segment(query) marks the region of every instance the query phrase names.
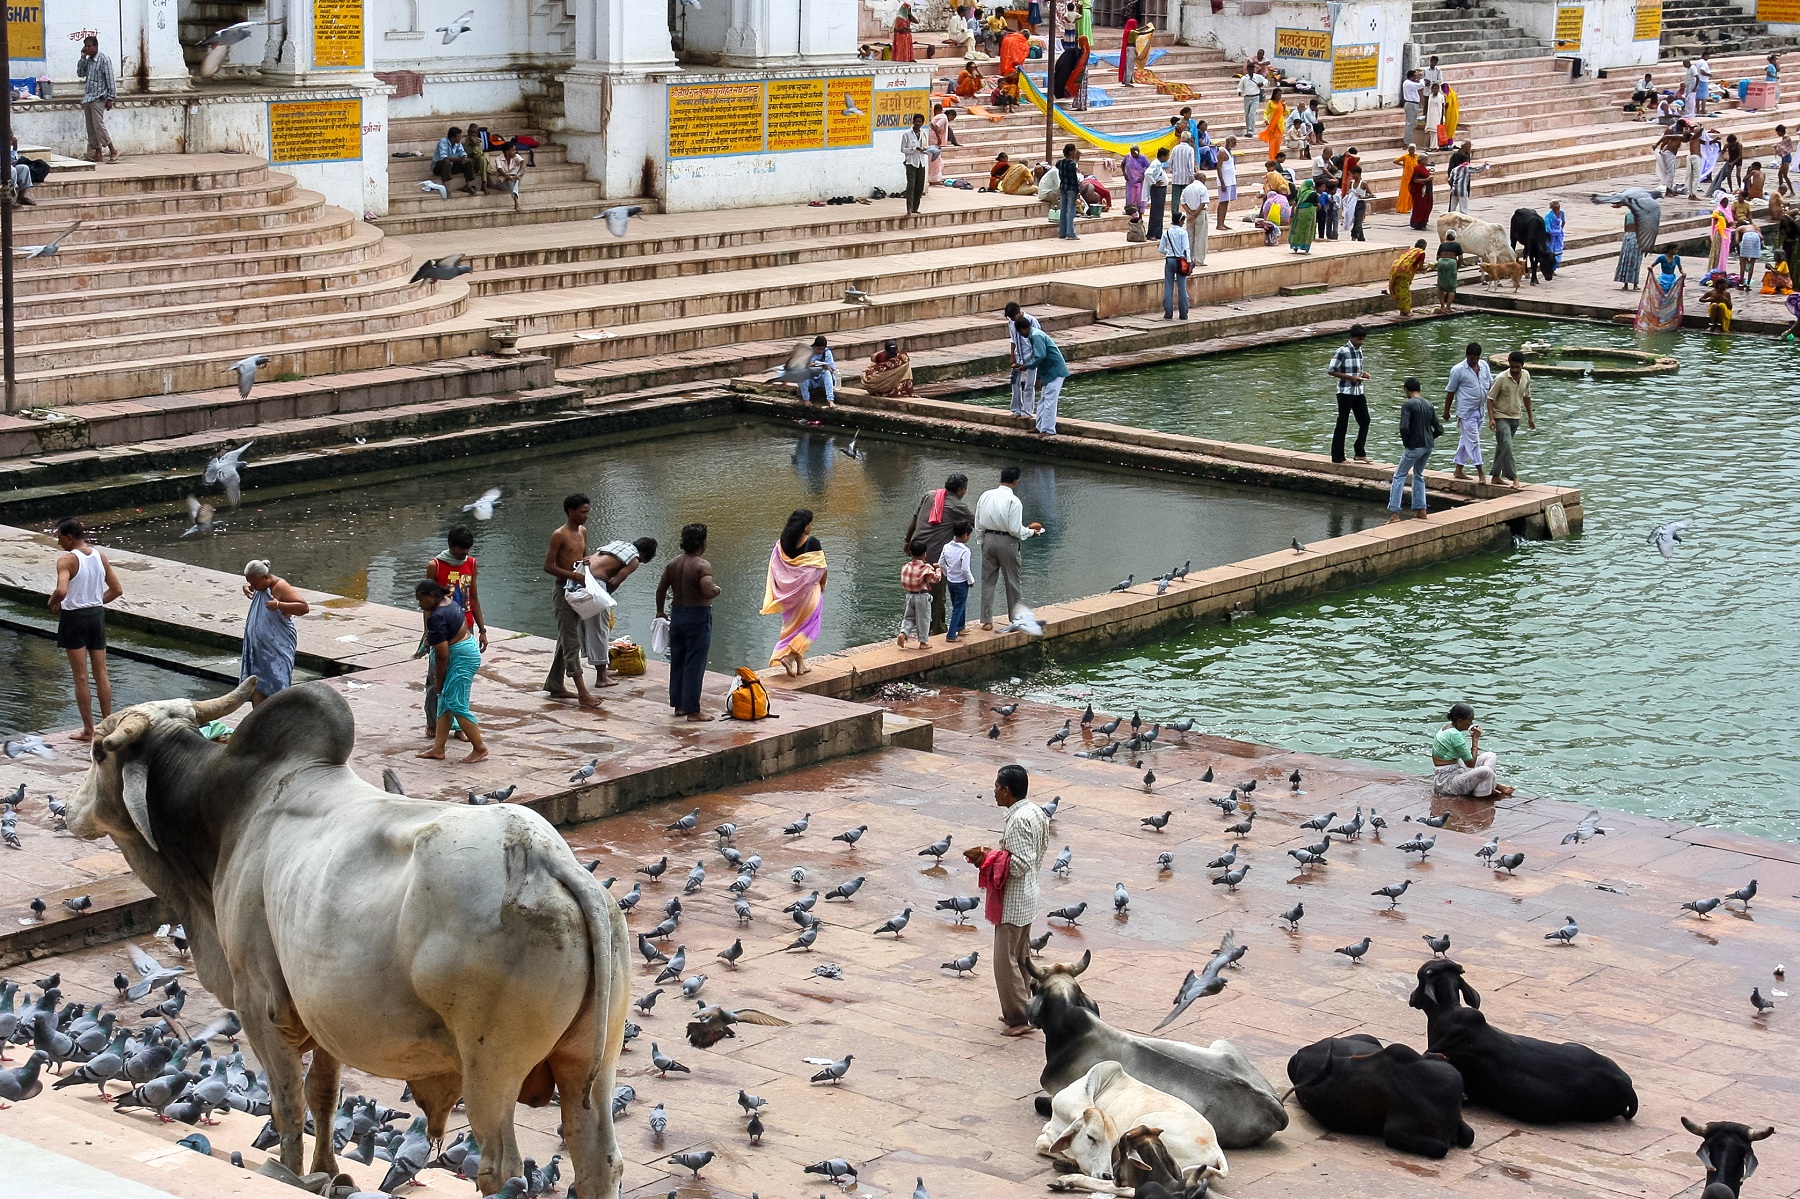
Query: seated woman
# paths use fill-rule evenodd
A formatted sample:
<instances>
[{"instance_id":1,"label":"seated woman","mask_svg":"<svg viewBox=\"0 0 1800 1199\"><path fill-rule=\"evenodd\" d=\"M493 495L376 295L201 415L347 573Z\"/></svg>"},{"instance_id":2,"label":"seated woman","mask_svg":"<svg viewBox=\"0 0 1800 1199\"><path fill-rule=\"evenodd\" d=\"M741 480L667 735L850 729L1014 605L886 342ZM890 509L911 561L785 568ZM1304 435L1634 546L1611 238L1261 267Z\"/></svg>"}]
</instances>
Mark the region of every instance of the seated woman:
<instances>
[{"instance_id":1,"label":"seated woman","mask_svg":"<svg viewBox=\"0 0 1800 1199\"><path fill-rule=\"evenodd\" d=\"M1018 107L1020 103L1020 81L1018 72L1014 70L1001 75L997 81L991 97L991 103L997 108L1004 112Z\"/></svg>"},{"instance_id":2,"label":"seated woman","mask_svg":"<svg viewBox=\"0 0 1800 1199\"><path fill-rule=\"evenodd\" d=\"M985 191L997 191L1001 181L1012 168L1009 156L1006 152L999 152L991 167L988 181Z\"/></svg>"},{"instance_id":3,"label":"seated woman","mask_svg":"<svg viewBox=\"0 0 1800 1199\"><path fill-rule=\"evenodd\" d=\"M1795 292L1789 265L1785 260L1779 260L1765 272L1760 294L1767 295L1787 295Z\"/></svg>"},{"instance_id":4,"label":"seated woman","mask_svg":"<svg viewBox=\"0 0 1800 1199\"><path fill-rule=\"evenodd\" d=\"M1004 194L1015 195L1030 195L1036 188L1036 182L1032 170L1021 163L1013 163L990 189Z\"/></svg>"},{"instance_id":5,"label":"seated woman","mask_svg":"<svg viewBox=\"0 0 1800 1199\"><path fill-rule=\"evenodd\" d=\"M1131 205L1127 205L1124 210L1127 219L1126 238L1127 243L1142 243L1147 241L1147 235L1143 220L1142 214Z\"/></svg>"},{"instance_id":6,"label":"seated woman","mask_svg":"<svg viewBox=\"0 0 1800 1199\"><path fill-rule=\"evenodd\" d=\"M872 396L907 397L915 395L912 379L912 369L909 355L899 350L897 341L885 342L883 349L875 354L861 376L862 387Z\"/></svg>"},{"instance_id":7,"label":"seated woman","mask_svg":"<svg viewBox=\"0 0 1800 1199\"><path fill-rule=\"evenodd\" d=\"M980 94L987 82L974 60L966 62L956 81L955 92L961 98L972 98Z\"/></svg>"},{"instance_id":8,"label":"seated woman","mask_svg":"<svg viewBox=\"0 0 1800 1199\"><path fill-rule=\"evenodd\" d=\"M1496 782L1496 754L1479 750L1481 729L1474 725L1474 712L1470 704L1458 702L1449 710L1447 724L1436 733L1431 745L1434 793L1447 796L1471 796L1477 798L1503 798L1513 794L1513 788Z\"/></svg>"}]
</instances>

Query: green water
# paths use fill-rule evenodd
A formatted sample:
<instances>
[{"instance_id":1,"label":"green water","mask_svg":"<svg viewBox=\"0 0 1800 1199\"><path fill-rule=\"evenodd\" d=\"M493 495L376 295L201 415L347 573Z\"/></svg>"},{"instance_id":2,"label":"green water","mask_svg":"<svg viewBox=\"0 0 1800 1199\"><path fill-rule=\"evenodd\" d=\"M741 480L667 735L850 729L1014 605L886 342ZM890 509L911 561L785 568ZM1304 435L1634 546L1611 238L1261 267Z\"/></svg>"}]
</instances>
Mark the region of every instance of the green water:
<instances>
[{"instance_id":1,"label":"green water","mask_svg":"<svg viewBox=\"0 0 1800 1199\"><path fill-rule=\"evenodd\" d=\"M0 687L0 735L68 727L80 724L73 697L70 669L66 654L57 648L53 636L9 627L0 627L0 678L9 681ZM195 698L219 694L222 684L109 652L108 672L116 708L156 699ZM5 760L0 758L0 782L6 782Z\"/></svg>"},{"instance_id":2,"label":"green water","mask_svg":"<svg viewBox=\"0 0 1800 1199\"><path fill-rule=\"evenodd\" d=\"M1766 339L1685 334L1646 339L1604 326L1473 316L1373 333L1365 348L1373 415L1369 451L1380 462L1397 457L1399 381L1415 373L1441 404L1445 376L1471 338L1493 352L1527 341L1654 348L1681 358L1679 375L1628 382L1542 379L1533 383L1539 427L1515 444L1522 477L1581 486L1586 524L1582 536L1454 561L1380 584L1034 673L1024 692L1060 702L1092 698L1097 709L1196 716L1210 732L1338 756L1366 759L1426 773L1425 743L1452 701L1470 700L1507 779L1533 793L1800 840L1800 745L1785 731L1800 703L1792 662L1800 655L1794 605L1800 598L1800 476L1791 457L1800 439L1800 349ZM1071 380L1061 414L1323 453L1328 450L1336 403L1326 369L1336 338ZM1695 524L1668 562L1644 541L1653 526L1689 515ZM1430 465L1447 470L1456 437L1451 427Z\"/></svg>"}]
</instances>

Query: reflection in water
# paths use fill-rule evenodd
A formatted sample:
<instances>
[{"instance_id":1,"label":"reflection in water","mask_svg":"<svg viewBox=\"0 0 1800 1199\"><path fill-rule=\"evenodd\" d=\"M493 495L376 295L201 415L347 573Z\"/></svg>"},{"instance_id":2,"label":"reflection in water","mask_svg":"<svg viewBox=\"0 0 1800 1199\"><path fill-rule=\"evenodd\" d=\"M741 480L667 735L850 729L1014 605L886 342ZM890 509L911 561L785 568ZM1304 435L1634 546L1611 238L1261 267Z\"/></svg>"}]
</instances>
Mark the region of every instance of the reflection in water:
<instances>
[{"instance_id":1,"label":"reflection in water","mask_svg":"<svg viewBox=\"0 0 1800 1199\"><path fill-rule=\"evenodd\" d=\"M1097 709L1199 715L1206 730L1275 745L1379 761L1426 773L1425 741L1454 699L1470 699L1508 780L1543 795L1800 839L1800 745L1757 731L1785 728L1800 705L1795 569L1800 490L1782 452L1800 441L1793 349L1765 338L1661 336L1651 347L1680 357L1679 375L1640 381L1534 380L1539 430L1519 433L1517 456L1526 480L1565 481L1584 489L1584 535L1443 564L1382 583L1037 674L1028 689L1045 699L1093 699ZM1317 452L1327 450L1335 411L1324 370L1334 342L1316 341L1083 379L1063 402L1067 415ZM1440 399L1446 373L1471 338L1502 351L1534 338L1579 344L1638 345L1629 330L1475 316L1373 332L1365 348L1373 413L1370 452L1380 460L1395 457L1401 379L1413 373ZM1690 514L1696 525L1669 562L1644 543L1651 527ZM1455 432L1439 442L1432 466L1447 469Z\"/></svg>"},{"instance_id":2,"label":"reflection in water","mask_svg":"<svg viewBox=\"0 0 1800 1199\"><path fill-rule=\"evenodd\" d=\"M333 487L284 496L257 490L254 462L246 473L245 502L222 537L184 539L174 510L101 529L100 541L236 573L251 557L266 557L294 584L411 607L413 586L465 504L493 485L505 493L492 521L474 525L483 613L495 626L553 634L544 553L567 493L580 490L591 498L590 547L615 538L656 537L665 549L620 593L620 631L647 642L656 581L684 523L701 520L710 526L709 555L723 592L715 608L713 669L766 663L779 618L759 616L768 551L791 509L811 507L830 563L824 634L816 652L889 638L898 627L903 534L919 498L957 470L971 476L970 500L994 484L1007 457L948 444L861 436L854 457L845 452L850 432L731 420L635 440L617 437L556 446L554 451L446 461L409 471L340 479ZM1128 572L1147 579L1191 557L1196 569L1232 561L1380 519L1364 506L1321 497L1188 481L1166 474L1079 465L1027 464L1019 489L1028 520L1040 520L1050 531L1025 547L1023 581L1028 603L1044 603L1103 591ZM234 593L219 600L234 609L242 602Z\"/></svg>"},{"instance_id":3,"label":"reflection in water","mask_svg":"<svg viewBox=\"0 0 1800 1199\"><path fill-rule=\"evenodd\" d=\"M79 725L79 718L74 705L70 670L65 652L57 648L53 637L0 626L0 696L0 735ZM108 673L112 684L115 708L155 699L206 697L226 689L219 683L109 654ZM72 752L58 744L59 753Z\"/></svg>"}]
</instances>

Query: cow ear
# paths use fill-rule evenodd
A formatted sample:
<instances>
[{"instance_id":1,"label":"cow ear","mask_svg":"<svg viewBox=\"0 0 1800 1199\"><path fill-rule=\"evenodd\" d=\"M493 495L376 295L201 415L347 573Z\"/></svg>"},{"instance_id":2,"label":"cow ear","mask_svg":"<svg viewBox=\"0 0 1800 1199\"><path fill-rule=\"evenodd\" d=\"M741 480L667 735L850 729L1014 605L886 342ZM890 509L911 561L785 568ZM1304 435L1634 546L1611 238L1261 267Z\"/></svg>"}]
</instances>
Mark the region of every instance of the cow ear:
<instances>
[{"instance_id":1,"label":"cow ear","mask_svg":"<svg viewBox=\"0 0 1800 1199\"><path fill-rule=\"evenodd\" d=\"M161 852L151 831L147 796L148 766L140 761L130 761L122 765L123 801L129 816L138 833L154 852Z\"/></svg>"},{"instance_id":2,"label":"cow ear","mask_svg":"<svg viewBox=\"0 0 1800 1199\"><path fill-rule=\"evenodd\" d=\"M1713 1171L1717 1169L1707 1144L1703 1142L1696 1150L1696 1155L1701 1165L1708 1171Z\"/></svg>"},{"instance_id":3,"label":"cow ear","mask_svg":"<svg viewBox=\"0 0 1800 1199\"><path fill-rule=\"evenodd\" d=\"M1457 988L1465 1003L1471 1008L1480 1009L1481 1001L1479 994L1463 979L1459 970L1457 980Z\"/></svg>"},{"instance_id":4,"label":"cow ear","mask_svg":"<svg viewBox=\"0 0 1800 1199\"><path fill-rule=\"evenodd\" d=\"M1756 1170L1758 1163L1755 1153L1753 1149L1746 1149L1742 1179L1747 1180Z\"/></svg>"},{"instance_id":5,"label":"cow ear","mask_svg":"<svg viewBox=\"0 0 1800 1199\"><path fill-rule=\"evenodd\" d=\"M1053 1155L1067 1149L1082 1126L1080 1122L1075 1122L1050 1146L1049 1152Z\"/></svg>"}]
</instances>

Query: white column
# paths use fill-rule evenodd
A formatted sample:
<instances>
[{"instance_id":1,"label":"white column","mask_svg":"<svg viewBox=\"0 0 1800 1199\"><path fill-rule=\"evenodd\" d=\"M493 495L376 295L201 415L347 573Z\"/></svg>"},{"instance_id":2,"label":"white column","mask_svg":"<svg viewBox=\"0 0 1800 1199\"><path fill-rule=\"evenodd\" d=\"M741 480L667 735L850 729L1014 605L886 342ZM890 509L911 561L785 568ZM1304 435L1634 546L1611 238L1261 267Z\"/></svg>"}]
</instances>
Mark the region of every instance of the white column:
<instances>
[{"instance_id":1,"label":"white column","mask_svg":"<svg viewBox=\"0 0 1800 1199\"><path fill-rule=\"evenodd\" d=\"M579 0L576 22L576 72L595 66L608 67L673 65L675 60L663 5L637 0Z\"/></svg>"},{"instance_id":2,"label":"white column","mask_svg":"<svg viewBox=\"0 0 1800 1199\"><path fill-rule=\"evenodd\" d=\"M135 20L141 25L142 37L133 41L119 65L121 92L134 89L140 66L138 59L142 55L147 61L148 90L155 92L183 91L191 89L192 81L185 62L179 35L176 0L128 0L121 12L127 27Z\"/></svg>"},{"instance_id":3,"label":"white column","mask_svg":"<svg viewBox=\"0 0 1800 1199\"><path fill-rule=\"evenodd\" d=\"M268 45L261 73L267 81L284 86L333 85L367 82L371 64L371 40L379 14L372 13L369 0L268 0ZM359 24L361 34L359 42L354 35Z\"/></svg>"},{"instance_id":4,"label":"white column","mask_svg":"<svg viewBox=\"0 0 1800 1199\"><path fill-rule=\"evenodd\" d=\"M810 61L853 61L857 50L858 10L863 0L789 0L798 4L798 53L801 58Z\"/></svg>"}]
</instances>

